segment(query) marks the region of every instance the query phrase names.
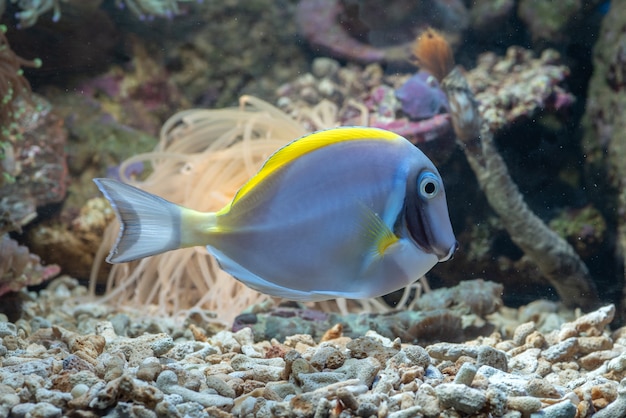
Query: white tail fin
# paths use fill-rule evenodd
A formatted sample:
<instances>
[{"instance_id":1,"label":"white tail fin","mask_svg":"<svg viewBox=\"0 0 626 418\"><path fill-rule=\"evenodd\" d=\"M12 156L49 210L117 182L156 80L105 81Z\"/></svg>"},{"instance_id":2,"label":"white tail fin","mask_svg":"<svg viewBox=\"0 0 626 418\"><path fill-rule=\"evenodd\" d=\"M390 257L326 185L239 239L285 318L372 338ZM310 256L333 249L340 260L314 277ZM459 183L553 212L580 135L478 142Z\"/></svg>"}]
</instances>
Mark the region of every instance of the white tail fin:
<instances>
[{"instance_id":1,"label":"white tail fin","mask_svg":"<svg viewBox=\"0 0 626 418\"><path fill-rule=\"evenodd\" d=\"M116 242L106 260L110 263L122 263L180 248L181 244L181 219L183 208L162 198L116 180L100 178L94 180L99 189L110 202L120 222L120 232Z\"/></svg>"}]
</instances>

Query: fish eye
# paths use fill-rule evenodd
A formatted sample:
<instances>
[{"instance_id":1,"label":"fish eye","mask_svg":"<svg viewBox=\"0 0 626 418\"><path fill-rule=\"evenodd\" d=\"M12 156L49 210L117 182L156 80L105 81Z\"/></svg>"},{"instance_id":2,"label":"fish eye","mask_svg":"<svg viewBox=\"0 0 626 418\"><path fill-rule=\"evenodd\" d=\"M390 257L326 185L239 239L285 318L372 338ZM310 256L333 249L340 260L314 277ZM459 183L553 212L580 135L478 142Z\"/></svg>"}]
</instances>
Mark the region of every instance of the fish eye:
<instances>
[{"instance_id":1,"label":"fish eye","mask_svg":"<svg viewBox=\"0 0 626 418\"><path fill-rule=\"evenodd\" d=\"M418 191L420 196L425 199L431 199L435 197L438 193L440 188L440 184L438 178L434 173L430 172L424 172L419 175L418 181Z\"/></svg>"}]
</instances>

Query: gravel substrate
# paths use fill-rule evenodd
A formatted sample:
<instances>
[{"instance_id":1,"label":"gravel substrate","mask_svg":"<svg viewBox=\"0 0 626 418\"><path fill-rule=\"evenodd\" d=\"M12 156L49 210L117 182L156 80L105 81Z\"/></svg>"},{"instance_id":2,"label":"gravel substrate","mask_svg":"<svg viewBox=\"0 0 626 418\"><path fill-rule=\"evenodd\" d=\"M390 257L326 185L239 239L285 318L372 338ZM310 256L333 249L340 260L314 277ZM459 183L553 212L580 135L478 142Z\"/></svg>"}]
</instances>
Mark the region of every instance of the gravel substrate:
<instances>
[{"instance_id":1,"label":"gravel substrate","mask_svg":"<svg viewBox=\"0 0 626 418\"><path fill-rule=\"evenodd\" d=\"M403 343L399 338L392 340L370 331L357 338L344 337L340 326L333 327L317 342L308 334L293 335L285 339L256 342L250 328L244 328L235 333L217 329L208 316L194 311L183 320L143 317L95 303L68 303L87 292L72 279L60 278L38 294L30 293L24 305L23 318L13 322L0 319L0 416L25 417L340 417L598 417L626 417L626 327L611 332L608 327L614 316L614 306L606 306L568 322L562 322L552 331L545 330L545 318L517 324L508 337L498 333L461 343L442 342L423 346Z\"/></svg>"}]
</instances>

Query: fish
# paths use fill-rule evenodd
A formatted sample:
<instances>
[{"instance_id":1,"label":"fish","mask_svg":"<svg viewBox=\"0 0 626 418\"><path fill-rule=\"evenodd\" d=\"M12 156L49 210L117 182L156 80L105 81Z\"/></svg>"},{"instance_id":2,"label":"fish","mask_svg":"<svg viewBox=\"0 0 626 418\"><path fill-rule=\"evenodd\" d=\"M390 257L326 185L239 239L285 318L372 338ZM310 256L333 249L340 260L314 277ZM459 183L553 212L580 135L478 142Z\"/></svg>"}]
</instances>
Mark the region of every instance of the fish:
<instances>
[{"instance_id":1,"label":"fish","mask_svg":"<svg viewBox=\"0 0 626 418\"><path fill-rule=\"evenodd\" d=\"M338 298L361 299L382 296L412 284L438 263L451 259L458 246L450 221L443 182L435 166L425 154L403 137L387 130L367 127L340 127L315 132L293 140L273 153L260 168L236 193L231 202L216 212L203 212L183 207L133 186L113 179L95 178L94 182L112 206L120 223L119 235L107 258L108 263L123 263L185 247L204 246L224 270L249 287L265 294L297 301L320 301Z\"/></svg>"}]
</instances>

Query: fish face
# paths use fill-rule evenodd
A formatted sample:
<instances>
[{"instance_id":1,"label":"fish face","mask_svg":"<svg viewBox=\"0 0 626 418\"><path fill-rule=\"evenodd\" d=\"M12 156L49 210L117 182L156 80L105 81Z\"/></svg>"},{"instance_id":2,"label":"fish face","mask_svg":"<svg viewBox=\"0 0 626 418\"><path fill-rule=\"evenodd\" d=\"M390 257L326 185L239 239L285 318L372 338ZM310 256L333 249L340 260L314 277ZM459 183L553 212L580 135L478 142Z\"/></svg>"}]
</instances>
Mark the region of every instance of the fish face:
<instances>
[{"instance_id":1,"label":"fish face","mask_svg":"<svg viewBox=\"0 0 626 418\"><path fill-rule=\"evenodd\" d=\"M416 245L425 252L435 254L441 262L450 259L458 247L457 241L453 232L449 217L443 182L438 172L434 169L426 168L412 177L408 184L405 205L405 224L409 235Z\"/></svg>"}]
</instances>

